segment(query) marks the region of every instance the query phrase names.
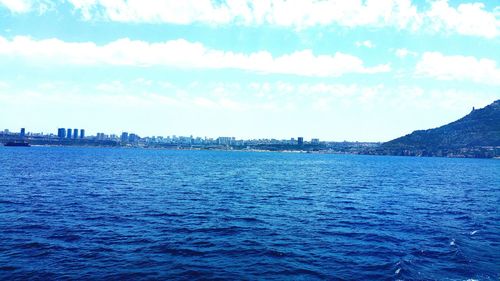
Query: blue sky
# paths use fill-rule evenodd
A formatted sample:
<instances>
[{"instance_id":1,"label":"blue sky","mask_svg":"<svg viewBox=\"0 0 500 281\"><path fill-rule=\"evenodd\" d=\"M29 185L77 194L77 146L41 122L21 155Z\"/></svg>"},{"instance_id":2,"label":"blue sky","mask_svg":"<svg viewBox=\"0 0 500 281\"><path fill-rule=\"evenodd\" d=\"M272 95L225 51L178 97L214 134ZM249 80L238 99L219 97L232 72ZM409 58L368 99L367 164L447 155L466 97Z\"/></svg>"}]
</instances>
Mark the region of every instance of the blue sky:
<instances>
[{"instance_id":1,"label":"blue sky","mask_svg":"<svg viewBox=\"0 0 500 281\"><path fill-rule=\"evenodd\" d=\"M134 132L142 136L157 135L234 136L238 138L288 138L300 136L330 140L386 141L415 130L436 127L462 117L474 107L482 107L500 98L500 6L498 1L412 1L408 0L324 1L168 0L65 0L0 0L0 129L56 132L58 127L85 128L88 134Z\"/></svg>"}]
</instances>

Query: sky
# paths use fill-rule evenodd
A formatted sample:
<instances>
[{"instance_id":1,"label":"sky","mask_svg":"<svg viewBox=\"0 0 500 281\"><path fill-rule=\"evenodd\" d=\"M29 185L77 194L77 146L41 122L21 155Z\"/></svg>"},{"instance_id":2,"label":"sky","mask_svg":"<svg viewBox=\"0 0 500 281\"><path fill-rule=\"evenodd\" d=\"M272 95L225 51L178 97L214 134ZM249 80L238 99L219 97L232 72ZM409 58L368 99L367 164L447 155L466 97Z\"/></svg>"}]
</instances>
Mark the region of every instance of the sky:
<instances>
[{"instance_id":1,"label":"sky","mask_svg":"<svg viewBox=\"0 0 500 281\"><path fill-rule=\"evenodd\" d=\"M118 134L124 131L137 133L141 136L183 136L287 139L300 136L333 141L387 141L416 130L438 127L466 115L474 108L483 107L500 98L500 2L496 0L483 1L409 0L254 0L0 0L0 129L18 130L23 127L32 132L57 133L57 128L85 128L88 136L99 132Z\"/></svg>"}]
</instances>

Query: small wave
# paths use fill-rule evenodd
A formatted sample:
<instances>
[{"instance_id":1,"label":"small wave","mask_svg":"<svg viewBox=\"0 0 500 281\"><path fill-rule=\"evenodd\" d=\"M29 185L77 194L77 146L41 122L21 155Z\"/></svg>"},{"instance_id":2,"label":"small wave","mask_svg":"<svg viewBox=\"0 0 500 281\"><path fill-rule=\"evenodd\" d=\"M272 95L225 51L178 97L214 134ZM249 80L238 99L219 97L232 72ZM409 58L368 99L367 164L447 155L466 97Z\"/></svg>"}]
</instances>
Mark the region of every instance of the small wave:
<instances>
[{"instance_id":1,"label":"small wave","mask_svg":"<svg viewBox=\"0 0 500 281\"><path fill-rule=\"evenodd\" d=\"M301 276L308 279L311 278L327 279L326 276L321 273L316 271L303 268L297 268L295 269L289 269L278 271L273 271L265 272L265 274L269 274L275 276L277 275L286 276L292 279L302 279L297 276Z\"/></svg>"},{"instance_id":2,"label":"small wave","mask_svg":"<svg viewBox=\"0 0 500 281\"><path fill-rule=\"evenodd\" d=\"M160 245L151 247L151 248L154 252L168 254L175 256L182 256L189 257L198 256L202 256L206 254L206 252L185 248L176 248L169 244L165 244L167 245Z\"/></svg>"},{"instance_id":3,"label":"small wave","mask_svg":"<svg viewBox=\"0 0 500 281\"><path fill-rule=\"evenodd\" d=\"M166 213L153 212L149 213L145 213L144 216L151 217L183 217L184 215L180 213Z\"/></svg>"},{"instance_id":4,"label":"small wave","mask_svg":"<svg viewBox=\"0 0 500 281\"><path fill-rule=\"evenodd\" d=\"M18 245L19 248L28 249L40 249L48 247L49 246L41 243L35 242L29 242L27 243L26 243Z\"/></svg>"},{"instance_id":5,"label":"small wave","mask_svg":"<svg viewBox=\"0 0 500 281\"><path fill-rule=\"evenodd\" d=\"M208 248L212 247L216 247L216 244L213 243L208 241L195 241L197 242L193 242L193 246L194 245L198 247Z\"/></svg>"},{"instance_id":6,"label":"small wave","mask_svg":"<svg viewBox=\"0 0 500 281\"><path fill-rule=\"evenodd\" d=\"M475 230L471 232L470 231L470 235L474 235L480 230Z\"/></svg>"}]
</instances>

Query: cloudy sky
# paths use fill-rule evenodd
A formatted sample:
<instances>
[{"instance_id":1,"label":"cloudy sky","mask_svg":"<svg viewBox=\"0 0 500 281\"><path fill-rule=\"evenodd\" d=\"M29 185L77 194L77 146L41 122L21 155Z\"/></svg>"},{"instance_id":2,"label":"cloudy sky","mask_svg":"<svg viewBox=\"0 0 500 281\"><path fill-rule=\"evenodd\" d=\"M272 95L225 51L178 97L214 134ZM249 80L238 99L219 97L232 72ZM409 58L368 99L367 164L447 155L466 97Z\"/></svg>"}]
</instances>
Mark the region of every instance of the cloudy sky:
<instances>
[{"instance_id":1,"label":"cloudy sky","mask_svg":"<svg viewBox=\"0 0 500 281\"><path fill-rule=\"evenodd\" d=\"M321 1L305 0L128 0L0 0L0 129L17 130L24 126L29 131L56 133L58 127L85 128L88 134L134 132L142 136L157 135L234 136L238 138L287 138L300 136L330 140L386 141L417 129L437 127L469 113L473 106L482 107L500 98L500 3L496 0L477 2L447 0L325 0Z\"/></svg>"}]
</instances>

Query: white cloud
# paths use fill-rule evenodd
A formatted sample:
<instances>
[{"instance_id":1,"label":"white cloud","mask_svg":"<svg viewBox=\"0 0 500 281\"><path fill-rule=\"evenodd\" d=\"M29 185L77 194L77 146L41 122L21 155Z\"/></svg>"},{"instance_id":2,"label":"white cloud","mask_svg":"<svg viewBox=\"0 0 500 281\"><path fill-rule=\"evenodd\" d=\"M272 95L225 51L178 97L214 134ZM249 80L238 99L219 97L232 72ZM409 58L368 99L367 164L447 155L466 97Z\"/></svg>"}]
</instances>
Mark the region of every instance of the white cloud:
<instances>
[{"instance_id":1,"label":"white cloud","mask_svg":"<svg viewBox=\"0 0 500 281\"><path fill-rule=\"evenodd\" d=\"M500 8L498 5L493 12L486 12L484 3L465 3L461 4L456 8L450 7L447 0L437 0L431 3L431 9L426 14L426 18L430 23L430 28L435 31L438 32L442 30L449 32L455 32L464 35L474 35L489 38L493 38L500 35L500 16L496 10Z\"/></svg>"},{"instance_id":2,"label":"white cloud","mask_svg":"<svg viewBox=\"0 0 500 281\"><path fill-rule=\"evenodd\" d=\"M27 59L32 63L36 62L50 64L56 63L63 64L92 65L126 65L143 67L157 65L193 69L237 69L261 73L290 74L304 76L329 77L336 77L351 73L363 73L367 74L389 72L392 68L387 64L382 64L371 67L365 66L362 60L355 56L338 52L332 55L316 55L310 50L297 51L292 53L274 57L269 52L263 51L248 54L210 49L199 43L193 43L182 39L156 43L151 43L131 40L127 38L114 41L105 45L99 46L91 42L81 43L66 42L56 39L36 40L23 36L18 36L10 41L0 36L0 56L19 57Z\"/></svg>"},{"instance_id":3,"label":"white cloud","mask_svg":"<svg viewBox=\"0 0 500 281\"><path fill-rule=\"evenodd\" d=\"M355 42L355 46L358 47L374 48L375 46L370 40L367 40L363 41L359 41Z\"/></svg>"},{"instance_id":4,"label":"white cloud","mask_svg":"<svg viewBox=\"0 0 500 281\"><path fill-rule=\"evenodd\" d=\"M354 106L357 110L361 106L369 108L376 107L396 110L431 109L429 108L452 110L456 110L464 106L476 106L478 107L486 105L493 100L498 98L496 92L472 91L451 88L444 90L403 84L396 86L389 86L382 83L373 85L362 85L354 83L350 84L334 83L305 83L297 84L288 82L289 86L295 90L273 101L278 102L277 106L283 106L279 102L283 103L286 96L286 101L303 107L308 106L314 110L331 112L340 106ZM279 88L284 82L277 82L273 83L265 82L270 88L269 94L274 95L279 95ZM248 88L255 89L252 83ZM455 105L454 109L451 105Z\"/></svg>"},{"instance_id":5,"label":"white cloud","mask_svg":"<svg viewBox=\"0 0 500 281\"><path fill-rule=\"evenodd\" d=\"M25 13L31 10L31 1L29 0L0 0L0 7L3 6L10 10L11 12L16 13Z\"/></svg>"},{"instance_id":6,"label":"white cloud","mask_svg":"<svg viewBox=\"0 0 500 281\"><path fill-rule=\"evenodd\" d=\"M409 0L369 0L365 2L359 1L347 1L327 0L319 1L299 0L295 1L275 0L260 1L240 0L230 0L218 2L207 0L186 0L182 1L172 0L131 0L127 1L121 0L110 1L102 0L67 0L74 6L75 10L80 11L84 19L88 20L93 19L123 22L137 22L187 24L198 22L212 24L220 24L235 23L247 25L256 24L269 24L300 29L312 26L336 24L349 27L368 25L381 26L395 26L399 29L409 28L414 29L420 24L421 20L416 8Z\"/></svg>"},{"instance_id":7,"label":"white cloud","mask_svg":"<svg viewBox=\"0 0 500 281\"><path fill-rule=\"evenodd\" d=\"M303 95L310 96L326 95L329 97L347 97L355 95L359 91L359 87L354 84L348 85L340 84L318 83L311 84L307 83L304 83L297 86L298 93Z\"/></svg>"},{"instance_id":8,"label":"white cloud","mask_svg":"<svg viewBox=\"0 0 500 281\"><path fill-rule=\"evenodd\" d=\"M121 81L110 81L112 82L105 83L101 83L96 86L96 89L102 92L105 92L116 93L122 92L126 89Z\"/></svg>"},{"instance_id":9,"label":"white cloud","mask_svg":"<svg viewBox=\"0 0 500 281\"><path fill-rule=\"evenodd\" d=\"M472 56L463 56L459 55L451 56L446 56L438 52L425 52L416 66L416 74L419 75L430 77L440 80L466 80L486 84L500 85L500 68L497 67L496 61L484 58L479 59Z\"/></svg>"},{"instance_id":10,"label":"white cloud","mask_svg":"<svg viewBox=\"0 0 500 281\"><path fill-rule=\"evenodd\" d=\"M0 91L4 89L10 88L8 87L10 86L9 83L0 80Z\"/></svg>"},{"instance_id":11,"label":"white cloud","mask_svg":"<svg viewBox=\"0 0 500 281\"><path fill-rule=\"evenodd\" d=\"M410 28L414 25L418 25L419 19L416 8L412 5L410 0L387 0L349 1L325 0L321 1L299 0L295 1L277 0L258 1L242 0L230 0L218 2L207 0L160 0L117 0L113 1L99 0L67 0L87 19L93 18L124 22L137 22L187 24L198 22L217 24L236 22L242 24L261 24L266 23L288 27L303 28L316 25L337 24L344 26L377 25L377 26L394 25L398 28Z\"/></svg>"},{"instance_id":12,"label":"white cloud","mask_svg":"<svg viewBox=\"0 0 500 281\"><path fill-rule=\"evenodd\" d=\"M137 85L143 87L148 87L152 86L153 82L152 80L146 79L141 77L136 79L135 79L132 81L134 85Z\"/></svg>"},{"instance_id":13,"label":"white cloud","mask_svg":"<svg viewBox=\"0 0 500 281\"><path fill-rule=\"evenodd\" d=\"M208 0L127 0L67 0L74 6L75 10L80 11L84 19L108 20L122 22L168 23L179 24L203 23L214 24L224 24L233 23L247 25L268 24L299 29L321 25L336 25L348 27L365 26L383 27L387 26L414 31L424 28L426 30L455 32L465 35L471 35L492 38L499 35L500 21L497 10L500 6L490 11L486 10L483 3L462 3L455 8L449 5L447 0L436 0L430 1L430 7L420 12L411 0L354 0L350 1L328 0L298 0L294 1L278 0L265 0L261 1L239 0L214 1Z\"/></svg>"},{"instance_id":14,"label":"white cloud","mask_svg":"<svg viewBox=\"0 0 500 281\"><path fill-rule=\"evenodd\" d=\"M418 7L410 0L354 0L350 1L332 0L264 0L260 1L242 0L224 0L220 1L204 0L67 0L84 20L106 20L120 22L185 24L200 23L215 25L224 24L259 25L265 24L302 29L314 26L337 25L347 27L367 26L374 27L393 27L399 30L422 30L453 33L491 38L500 36L500 5L488 11L482 2L462 3L456 6L450 6L448 0L429 0L429 7ZM56 7L54 3L63 4L66 0L0 0L0 4L14 13L25 13L37 9L41 14Z\"/></svg>"},{"instance_id":15,"label":"white cloud","mask_svg":"<svg viewBox=\"0 0 500 281\"><path fill-rule=\"evenodd\" d=\"M395 52L396 56L400 58L404 58L408 56L417 56L418 54L418 53L411 51L405 48L399 48L401 49L396 49Z\"/></svg>"},{"instance_id":16,"label":"white cloud","mask_svg":"<svg viewBox=\"0 0 500 281\"><path fill-rule=\"evenodd\" d=\"M418 7L410 0L354 0L350 1L332 0L264 0L260 1L242 0L224 0L220 1L204 0L67 0L84 20L106 20L119 22L184 24L201 23L214 25L223 24L257 25L266 24L301 29L316 26L337 25L347 27L367 26L374 27L393 27L399 30L422 30L494 38L500 36L500 5L488 11L482 2L462 3L456 6L450 6L448 0L429 0L429 6ZM63 4L66 0L0 0L0 4L14 13L24 13L35 10L42 13L55 8L54 3Z\"/></svg>"},{"instance_id":17,"label":"white cloud","mask_svg":"<svg viewBox=\"0 0 500 281\"><path fill-rule=\"evenodd\" d=\"M51 0L36 0L38 1L30 0L0 0L0 8L3 6L8 9L12 13L19 14L23 13L27 13L32 11L36 11L40 14L43 14L50 10L55 9L55 3Z\"/></svg>"}]
</instances>

